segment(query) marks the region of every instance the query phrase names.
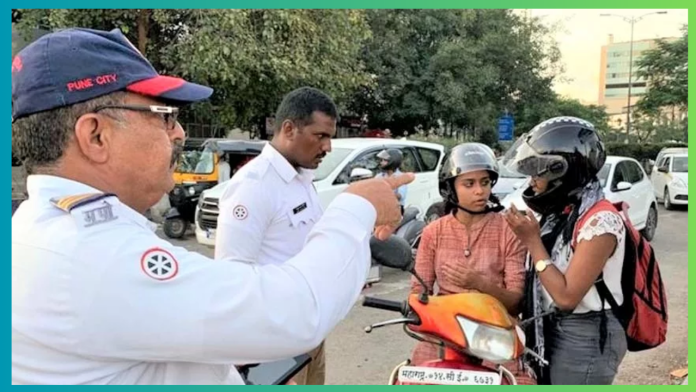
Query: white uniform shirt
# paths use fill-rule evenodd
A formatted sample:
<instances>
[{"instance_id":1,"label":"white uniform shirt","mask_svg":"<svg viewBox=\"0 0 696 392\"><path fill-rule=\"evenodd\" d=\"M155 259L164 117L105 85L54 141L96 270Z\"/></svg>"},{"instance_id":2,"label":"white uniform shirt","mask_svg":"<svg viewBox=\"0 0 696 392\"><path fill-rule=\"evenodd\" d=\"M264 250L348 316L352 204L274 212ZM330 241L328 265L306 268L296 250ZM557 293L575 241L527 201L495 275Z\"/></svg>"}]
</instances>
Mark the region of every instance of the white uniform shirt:
<instances>
[{"instance_id":1,"label":"white uniform shirt","mask_svg":"<svg viewBox=\"0 0 696 392\"><path fill-rule=\"evenodd\" d=\"M141 215L120 202L116 196L105 197L96 190L80 183L52 176L29 176L28 183L29 200L23 202L12 219L12 384L240 384L242 380L233 365L277 360L305 353L316 347L348 312L357 299L365 281L370 263L369 240L376 217L374 208L365 200L355 195L343 194L337 197L310 234L303 250L285 264L260 266L231 260L215 261L173 245L156 236L150 223Z\"/></svg>"},{"instance_id":2,"label":"white uniform shirt","mask_svg":"<svg viewBox=\"0 0 696 392\"><path fill-rule=\"evenodd\" d=\"M298 172L275 148L267 144L260 155L248 163L236 173L230 181L219 201L220 212L216 234L215 259L231 258L263 264L282 264L300 252L311 230L323 213L318 196L312 182L314 177L312 171L302 169Z\"/></svg>"},{"instance_id":3,"label":"white uniform shirt","mask_svg":"<svg viewBox=\"0 0 696 392\"><path fill-rule=\"evenodd\" d=\"M231 168L229 163L225 161L220 161L218 164L219 178L218 182L221 183L225 182L229 180L231 175Z\"/></svg>"}]
</instances>

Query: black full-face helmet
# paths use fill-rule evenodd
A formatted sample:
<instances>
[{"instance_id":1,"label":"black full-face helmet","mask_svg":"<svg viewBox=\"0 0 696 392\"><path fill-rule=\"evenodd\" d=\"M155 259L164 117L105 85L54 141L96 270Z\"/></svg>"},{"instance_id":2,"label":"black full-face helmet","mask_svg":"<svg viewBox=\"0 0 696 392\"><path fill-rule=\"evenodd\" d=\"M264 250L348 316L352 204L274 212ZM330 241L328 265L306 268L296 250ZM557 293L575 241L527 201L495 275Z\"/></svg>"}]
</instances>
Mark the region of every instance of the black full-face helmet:
<instances>
[{"instance_id":1,"label":"black full-face helmet","mask_svg":"<svg viewBox=\"0 0 696 392\"><path fill-rule=\"evenodd\" d=\"M577 198L583 187L594 180L606 161L606 153L605 148L593 124L583 119L572 117L555 117L538 124L529 133L522 135L503 157L503 164L508 168L528 176L545 178L549 183L547 189L539 194L535 194L530 185L523 193L524 202L534 211L543 214L559 211L572 202L573 197Z\"/></svg>"}]
</instances>

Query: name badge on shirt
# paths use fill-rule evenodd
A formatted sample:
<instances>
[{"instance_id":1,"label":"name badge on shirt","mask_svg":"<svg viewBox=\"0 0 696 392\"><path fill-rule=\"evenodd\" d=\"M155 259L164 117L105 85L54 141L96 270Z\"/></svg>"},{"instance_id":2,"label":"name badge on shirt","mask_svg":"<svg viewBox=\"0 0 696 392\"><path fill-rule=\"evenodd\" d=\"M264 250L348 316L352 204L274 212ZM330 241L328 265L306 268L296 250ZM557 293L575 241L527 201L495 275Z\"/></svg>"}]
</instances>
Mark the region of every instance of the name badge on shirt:
<instances>
[{"instance_id":1,"label":"name badge on shirt","mask_svg":"<svg viewBox=\"0 0 696 392\"><path fill-rule=\"evenodd\" d=\"M294 208L293 209L293 213L296 214L297 214L302 211L306 209L307 207L307 203L305 202Z\"/></svg>"}]
</instances>

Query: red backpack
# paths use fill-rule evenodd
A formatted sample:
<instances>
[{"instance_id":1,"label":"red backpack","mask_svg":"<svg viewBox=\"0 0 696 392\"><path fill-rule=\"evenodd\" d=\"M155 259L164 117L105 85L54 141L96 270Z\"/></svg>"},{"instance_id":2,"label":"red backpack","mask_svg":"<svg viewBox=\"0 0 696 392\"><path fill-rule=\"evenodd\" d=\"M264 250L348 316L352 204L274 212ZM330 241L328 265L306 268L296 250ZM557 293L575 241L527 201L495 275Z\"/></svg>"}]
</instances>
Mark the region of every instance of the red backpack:
<instances>
[{"instance_id":1,"label":"red backpack","mask_svg":"<svg viewBox=\"0 0 696 392\"><path fill-rule=\"evenodd\" d=\"M579 219L575 229L573 245L578 231L587 219L597 212L602 211L612 211L618 213L622 218L626 232L625 253L621 279L621 283L624 300L622 305L618 305L602 278L602 273L594 284L603 302L607 301L626 332L628 351L641 351L656 347L665 342L668 322L667 307L667 299L658 264L652 246L632 224L627 214L628 206L624 203L613 204L606 200L602 200L592 207Z\"/></svg>"}]
</instances>

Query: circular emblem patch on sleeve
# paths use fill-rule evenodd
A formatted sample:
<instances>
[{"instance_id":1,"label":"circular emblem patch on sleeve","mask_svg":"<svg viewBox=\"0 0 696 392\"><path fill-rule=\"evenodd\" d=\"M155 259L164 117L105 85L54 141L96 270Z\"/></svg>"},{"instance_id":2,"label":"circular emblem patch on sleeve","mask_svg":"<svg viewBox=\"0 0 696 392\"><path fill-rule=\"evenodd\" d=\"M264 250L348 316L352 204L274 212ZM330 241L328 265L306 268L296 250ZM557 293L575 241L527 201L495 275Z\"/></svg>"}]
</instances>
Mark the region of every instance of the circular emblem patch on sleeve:
<instances>
[{"instance_id":1,"label":"circular emblem patch on sleeve","mask_svg":"<svg viewBox=\"0 0 696 392\"><path fill-rule=\"evenodd\" d=\"M239 205L233 208L233 215L236 219L241 220L243 220L247 218L248 214L248 211L245 206Z\"/></svg>"},{"instance_id":2,"label":"circular emblem patch on sleeve","mask_svg":"<svg viewBox=\"0 0 696 392\"><path fill-rule=\"evenodd\" d=\"M147 276L156 280L165 281L174 278L178 272L178 263L172 254L165 250L158 248L153 248L146 251L141 258L141 266L142 270Z\"/></svg>"}]
</instances>

